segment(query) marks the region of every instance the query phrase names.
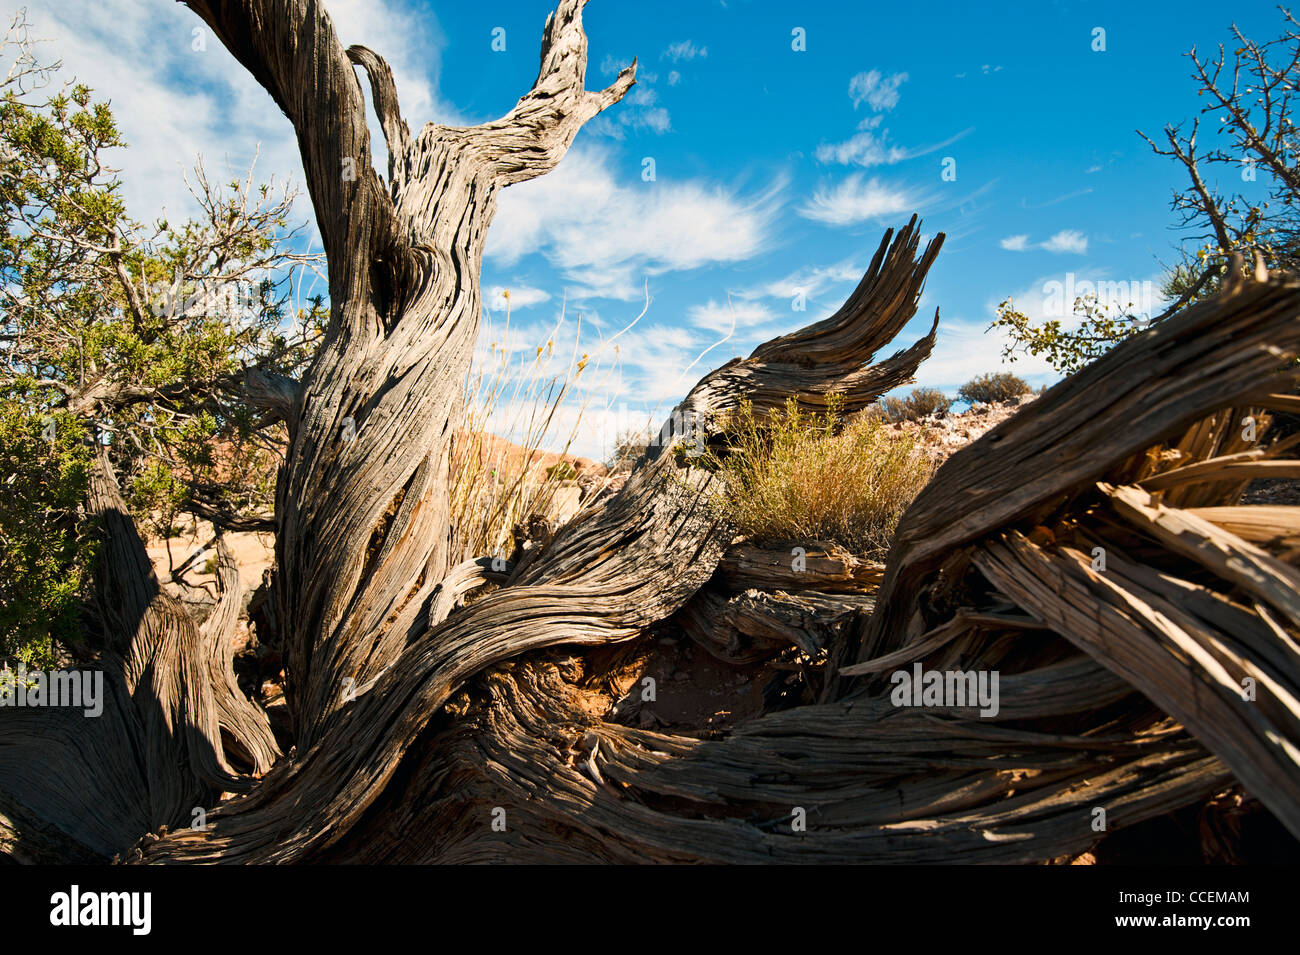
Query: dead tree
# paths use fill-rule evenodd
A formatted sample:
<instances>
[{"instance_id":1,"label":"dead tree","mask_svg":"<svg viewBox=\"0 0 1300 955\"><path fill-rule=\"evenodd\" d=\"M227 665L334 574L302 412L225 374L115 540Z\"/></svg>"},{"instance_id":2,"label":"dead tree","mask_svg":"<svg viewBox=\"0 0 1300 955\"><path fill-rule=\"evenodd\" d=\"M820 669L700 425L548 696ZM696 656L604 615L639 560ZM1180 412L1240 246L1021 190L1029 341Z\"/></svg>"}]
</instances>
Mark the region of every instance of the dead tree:
<instances>
[{"instance_id":1,"label":"dead tree","mask_svg":"<svg viewBox=\"0 0 1300 955\"><path fill-rule=\"evenodd\" d=\"M487 560L449 566L448 453L480 311L479 265L498 190L552 169L585 121L627 93L634 67L603 92L585 91L584 0L564 0L545 26L538 82L502 120L467 129L429 124L411 136L384 60L365 48L343 49L323 8L311 0L189 2L293 122L330 265L331 321L321 355L301 382L261 382L256 391L287 423L292 444L278 484L272 612L285 650L295 747L280 755L261 710L239 692L228 664L238 582L223 568L227 599L200 629L157 586L107 467L97 474L92 502L110 555L100 566L105 625L99 665L112 692L98 721L45 708L0 715L0 849L17 859L170 862L484 861L1039 861L1078 853L1098 842L1093 809L1105 808L1110 830L1194 803L1238 780L1300 834L1300 578L1289 563L1300 518L1234 506L1249 478L1297 466L1277 456L1286 446L1243 445L1236 424L1249 410L1278 405L1298 375L1300 283L1263 274L1125 343L950 460L908 512L884 569L808 541L806 566L742 543L707 498L717 477L675 443L652 447L624 487L495 576ZM922 247L916 219L883 239L862 282L837 313L705 375L672 414L717 436L719 414L740 405L825 407L834 392L854 411L908 380L933 347L936 330L894 356L871 363L912 318L942 235ZM777 669L802 695L726 730L668 733L630 723L628 671L666 620L714 654L763 667L793 643L800 661ZM927 668L1001 671L1000 712L894 706L885 674L919 661ZM356 64L364 68L388 145L388 183L374 173Z\"/></svg>"}]
</instances>

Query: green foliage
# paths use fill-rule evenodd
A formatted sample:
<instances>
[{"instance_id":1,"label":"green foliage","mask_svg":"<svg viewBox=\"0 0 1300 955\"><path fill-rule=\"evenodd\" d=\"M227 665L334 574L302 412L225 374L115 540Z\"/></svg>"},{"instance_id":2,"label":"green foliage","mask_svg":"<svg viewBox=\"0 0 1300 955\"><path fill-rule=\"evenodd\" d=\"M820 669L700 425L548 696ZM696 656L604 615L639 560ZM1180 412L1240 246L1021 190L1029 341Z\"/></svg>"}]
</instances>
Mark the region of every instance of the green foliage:
<instances>
[{"instance_id":1,"label":"green foliage","mask_svg":"<svg viewBox=\"0 0 1300 955\"><path fill-rule=\"evenodd\" d=\"M273 498L273 468L285 442L283 426L247 405L240 388L245 366L290 376L312 358L329 311L320 296L291 307L292 269L311 267L320 257L291 251L297 231L288 226L293 197L245 181L214 187L199 167L194 195L203 213L194 222L142 224L129 217L105 153L124 145L108 107L80 84L47 95L32 80L50 79L52 68L35 68L0 79L0 488L0 653L48 661L78 634L77 610L95 553L94 535L82 533L88 469L98 441L103 440L129 505L147 533L171 530L179 514L198 505L224 513L265 512ZM17 63L32 62L20 44Z\"/></svg>"},{"instance_id":2,"label":"green foliage","mask_svg":"<svg viewBox=\"0 0 1300 955\"><path fill-rule=\"evenodd\" d=\"M1195 267L1188 262L1180 262L1167 272L1161 282L1161 294L1166 301L1177 301L1187 298L1189 302L1199 301L1218 292L1221 284L1221 274L1213 273L1203 278L1204 269Z\"/></svg>"},{"instance_id":3,"label":"green foliage","mask_svg":"<svg viewBox=\"0 0 1300 955\"><path fill-rule=\"evenodd\" d=\"M889 397L883 398L880 404L886 416L893 421L917 421L925 417L945 412L953 401L940 390L929 388L915 388L906 398Z\"/></svg>"},{"instance_id":4,"label":"green foliage","mask_svg":"<svg viewBox=\"0 0 1300 955\"><path fill-rule=\"evenodd\" d=\"M1012 373L986 373L970 380L958 390L958 397L971 404L982 403L1005 402L1031 392L1030 386L1022 379Z\"/></svg>"},{"instance_id":5,"label":"green foliage","mask_svg":"<svg viewBox=\"0 0 1300 955\"><path fill-rule=\"evenodd\" d=\"M1057 371L1066 374L1072 373L1102 355L1119 342L1146 328L1145 320L1121 310L1100 304L1094 296L1077 299L1073 308L1079 324L1072 328L1065 327L1060 319L1049 319L1037 326L1008 299L997 306L997 317L990 327L1006 330L1009 339L1002 355L1009 361L1016 361L1018 351L1034 356L1042 356Z\"/></svg>"},{"instance_id":6,"label":"green foliage","mask_svg":"<svg viewBox=\"0 0 1300 955\"><path fill-rule=\"evenodd\" d=\"M714 500L732 516L741 533L759 542L823 541L838 543L860 554L881 558L887 551L901 513L930 478L933 467L914 435L895 432L875 417L860 414L846 422L841 415L842 402L834 399L826 412L812 414L801 411L792 397L783 410L759 416L748 402L721 422L726 444L725 450L707 449L700 464L721 472L727 489Z\"/></svg>"},{"instance_id":7,"label":"green foliage","mask_svg":"<svg viewBox=\"0 0 1300 955\"><path fill-rule=\"evenodd\" d=\"M546 473L548 479L557 481L572 480L578 476L578 471L569 461L562 461L547 468Z\"/></svg>"},{"instance_id":8,"label":"green foliage","mask_svg":"<svg viewBox=\"0 0 1300 955\"><path fill-rule=\"evenodd\" d=\"M1171 207L1183 236L1177 252L1180 261L1167 271L1160 285L1169 307L1163 315L1141 317L1086 296L1075 301L1069 320L1052 319L1035 326L1009 299L1001 303L991 327L1005 331L1010 339L1003 356L1014 362L1018 352L1041 357L1063 374L1074 372L1149 325L1218 292L1236 253L1242 254L1246 272L1253 270L1256 255L1269 270L1300 273L1300 138L1292 118L1298 106L1295 66L1300 54L1300 21L1280 7L1284 22L1280 36L1261 43L1247 38L1234 25L1229 46L1220 44L1213 60L1191 52L1199 115L1188 124L1169 123L1162 130L1163 143L1140 134L1157 155L1171 159L1182 167L1184 184L1173 192Z\"/></svg>"},{"instance_id":9,"label":"green foliage","mask_svg":"<svg viewBox=\"0 0 1300 955\"><path fill-rule=\"evenodd\" d=\"M4 501L0 509L0 656L24 662L31 669L49 669L58 664L57 646L74 644L80 630L80 611L84 576L95 551L94 541L82 538L79 507L85 495L92 450L80 422L67 413L46 411L50 397L47 390L29 384L12 386L0 398L0 485Z\"/></svg>"}]
</instances>

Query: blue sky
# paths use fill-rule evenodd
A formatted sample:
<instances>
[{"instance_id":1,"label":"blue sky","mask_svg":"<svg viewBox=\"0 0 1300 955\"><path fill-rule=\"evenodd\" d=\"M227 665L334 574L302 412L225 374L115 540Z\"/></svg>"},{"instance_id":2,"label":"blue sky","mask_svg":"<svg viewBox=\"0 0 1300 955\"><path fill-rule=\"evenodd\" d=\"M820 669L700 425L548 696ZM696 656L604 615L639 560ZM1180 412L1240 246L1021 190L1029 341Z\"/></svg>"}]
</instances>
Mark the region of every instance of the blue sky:
<instances>
[{"instance_id":1,"label":"blue sky","mask_svg":"<svg viewBox=\"0 0 1300 955\"><path fill-rule=\"evenodd\" d=\"M860 277L884 230L920 212L926 233L948 233L917 317L896 344L902 348L924 333L936 305L940 310L939 344L917 381L951 391L977 373L1000 370L1002 341L986 330L998 302L1011 295L1032 316L1051 308L1047 282L1158 282L1162 263L1173 261L1178 240L1168 202L1181 171L1136 136L1194 116L1198 103L1185 51L1226 42L1231 22L1260 40L1277 35L1281 18L1269 3L1036 3L899 5L761 0L593 0L584 15L589 37L588 87L604 86L636 55L639 79L628 98L588 125L556 172L503 193L483 272L489 338L504 339L501 288L511 290L511 346L525 350L551 339L572 346L578 315L584 324L579 351L591 353L641 313L647 286L652 303L637 323L601 353L574 402L591 399L574 447L598 456L632 420L666 409L708 368L836 309ZM182 174L201 153L210 169L244 171L257 153L259 175L302 179L292 131L268 98L214 41L196 46L197 18L171 0L51 0L29 11L48 52L113 103L131 148L117 157L134 215L189 212ZM534 80L547 0L452 3L328 2L344 43L365 43L390 59L407 122L478 123L505 113ZM1041 362L1022 360L1010 367L1037 385L1056 378ZM806 49L792 49L795 28L802 29ZM1094 51L1096 27L1104 30L1105 51ZM792 307L802 289L807 310Z\"/></svg>"}]
</instances>

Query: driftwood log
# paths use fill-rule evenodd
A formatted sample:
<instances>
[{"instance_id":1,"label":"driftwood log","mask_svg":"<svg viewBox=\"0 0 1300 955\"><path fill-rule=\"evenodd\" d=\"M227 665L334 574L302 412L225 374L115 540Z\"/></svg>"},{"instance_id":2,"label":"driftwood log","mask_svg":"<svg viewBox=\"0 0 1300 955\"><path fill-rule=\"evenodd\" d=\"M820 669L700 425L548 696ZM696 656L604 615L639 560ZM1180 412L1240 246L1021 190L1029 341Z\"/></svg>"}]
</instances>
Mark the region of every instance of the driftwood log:
<instances>
[{"instance_id":1,"label":"driftwood log","mask_svg":"<svg viewBox=\"0 0 1300 955\"><path fill-rule=\"evenodd\" d=\"M913 377L938 329L888 358L875 359L912 318L943 235L921 248L918 221L885 235L862 281L837 313L705 375L669 418L674 440L651 448L621 491L589 508L501 574L485 559L452 566L448 460L480 311L479 264L499 189L554 168L584 122L628 92L635 66L601 92L586 91L582 0L563 0L545 28L537 83L503 119L477 127L406 126L388 67L374 51L342 48L322 4L310 0L188 0L193 9L270 94L295 128L330 267L331 321L320 356L302 381L268 390L267 409L286 419L291 443L276 492L276 567L265 609L283 649L294 745L282 754L261 708L241 692L229 659L240 586L222 550L222 601L200 628L158 586L104 456L88 502L104 533L97 659L109 692L98 720L52 708L0 710L0 851L19 861L251 862L1048 861L1079 855L1114 830L1203 801L1238 783L1300 837L1300 521L1294 509L1240 505L1249 480L1300 473L1286 442L1267 443L1267 409L1292 410L1300 343L1300 282L1259 274L1127 341L949 459L905 514L884 567L809 540L798 570L784 551L742 543L710 500L719 477L682 452L699 430L718 442L718 415L740 405L825 407L833 392L854 412ZM732 667L747 681L779 677L780 689L726 725L642 726L627 698L676 692L645 677L654 655ZM896 706L890 675L914 667L999 675L996 714L967 703ZM353 67L363 68L388 147L387 182L372 170L362 86Z\"/></svg>"}]
</instances>

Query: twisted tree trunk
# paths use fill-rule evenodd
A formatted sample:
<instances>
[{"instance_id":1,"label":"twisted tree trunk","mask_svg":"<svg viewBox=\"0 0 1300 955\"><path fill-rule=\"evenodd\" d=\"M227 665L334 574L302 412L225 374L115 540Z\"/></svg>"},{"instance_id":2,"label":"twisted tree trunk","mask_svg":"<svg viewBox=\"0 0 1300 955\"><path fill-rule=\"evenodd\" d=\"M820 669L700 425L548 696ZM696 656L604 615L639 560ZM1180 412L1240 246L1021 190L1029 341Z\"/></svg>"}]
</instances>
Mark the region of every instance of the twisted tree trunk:
<instances>
[{"instance_id":1,"label":"twisted tree trunk","mask_svg":"<svg viewBox=\"0 0 1300 955\"><path fill-rule=\"evenodd\" d=\"M112 691L103 718L90 722L44 709L0 716L0 851L31 860L121 857L146 862L452 861L1035 861L1077 854L1098 842L1094 809L1105 808L1108 831L1200 801L1238 779L1300 834L1300 578L1281 555L1294 550L1269 522L1300 522L1233 506L1245 481L1281 450L1238 447L1234 422L1297 379L1300 284L1263 275L1128 342L950 460L905 516L885 569L804 541L805 564L743 544L708 500L717 479L671 441L653 448L621 491L580 516L503 577L478 560L451 567L448 491L449 450L480 312L479 265L498 190L552 169L585 121L626 94L634 66L603 92L585 91L584 0L563 0L545 27L537 84L502 120L469 129L429 125L411 136L384 60L365 48L342 49L324 10L313 0L190 0L191 5L294 123L330 268L332 315L323 350L301 384L260 389L288 423L291 445L278 487L273 612L285 649L295 748L280 757L262 712L238 692L228 655L237 585L223 553L223 603L199 629L158 589L105 461L91 497L106 537L103 669ZM933 347L936 330L884 361L871 362L911 319L943 235L921 248L917 221L883 239L863 280L839 312L704 376L669 418L674 438L718 437L717 415L740 405L824 407L834 392L854 411L908 380ZM688 643L664 651L651 630L665 622L765 686L751 717L726 728L660 733L640 691L655 655L694 660ZM926 669L999 671L997 714L966 706L897 707L885 674L920 662ZM356 65L365 68L389 150L389 183L374 174ZM1095 546L1111 558L1101 573L1088 562ZM1259 691L1248 704L1238 690L1246 675ZM465 592L494 587L464 607Z\"/></svg>"}]
</instances>

